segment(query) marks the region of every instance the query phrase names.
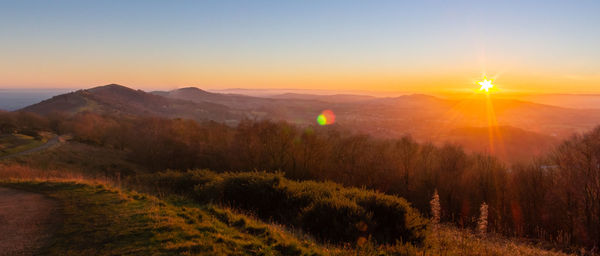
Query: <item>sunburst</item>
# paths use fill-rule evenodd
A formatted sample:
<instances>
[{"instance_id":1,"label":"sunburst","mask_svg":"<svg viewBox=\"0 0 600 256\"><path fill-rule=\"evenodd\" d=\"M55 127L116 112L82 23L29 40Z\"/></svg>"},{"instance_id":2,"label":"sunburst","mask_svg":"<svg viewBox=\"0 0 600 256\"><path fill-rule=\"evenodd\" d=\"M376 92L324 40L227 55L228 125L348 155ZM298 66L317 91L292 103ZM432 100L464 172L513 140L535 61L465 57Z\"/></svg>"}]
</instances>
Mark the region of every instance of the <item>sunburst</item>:
<instances>
[{"instance_id":1,"label":"sunburst","mask_svg":"<svg viewBox=\"0 0 600 256\"><path fill-rule=\"evenodd\" d=\"M488 80L484 78L484 80L477 83L480 85L481 85L480 90L481 91L485 91L486 93L488 92L494 87L492 83L492 80Z\"/></svg>"}]
</instances>

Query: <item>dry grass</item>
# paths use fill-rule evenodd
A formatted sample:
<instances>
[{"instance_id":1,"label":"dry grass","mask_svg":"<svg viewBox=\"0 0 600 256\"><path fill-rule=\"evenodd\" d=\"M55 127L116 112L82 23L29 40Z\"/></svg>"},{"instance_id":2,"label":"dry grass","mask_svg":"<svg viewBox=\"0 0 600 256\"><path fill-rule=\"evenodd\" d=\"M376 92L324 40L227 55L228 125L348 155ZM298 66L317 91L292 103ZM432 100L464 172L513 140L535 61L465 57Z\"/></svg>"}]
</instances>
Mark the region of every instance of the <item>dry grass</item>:
<instances>
[{"instance_id":1,"label":"dry grass","mask_svg":"<svg viewBox=\"0 0 600 256\"><path fill-rule=\"evenodd\" d=\"M485 236L479 235L467 230L444 225L440 225L437 232L433 233L428 236L427 246L420 251L428 255L519 255L545 255L549 256L568 255L557 251L545 250L530 244L523 243L492 234L489 234Z\"/></svg>"},{"instance_id":2,"label":"dry grass","mask_svg":"<svg viewBox=\"0 0 600 256\"><path fill-rule=\"evenodd\" d=\"M85 177L81 174L67 171L49 170L45 170L33 168L29 166L18 164L14 164L0 163L0 180L45 180L43 181L52 180L72 180L83 181Z\"/></svg>"}]
</instances>

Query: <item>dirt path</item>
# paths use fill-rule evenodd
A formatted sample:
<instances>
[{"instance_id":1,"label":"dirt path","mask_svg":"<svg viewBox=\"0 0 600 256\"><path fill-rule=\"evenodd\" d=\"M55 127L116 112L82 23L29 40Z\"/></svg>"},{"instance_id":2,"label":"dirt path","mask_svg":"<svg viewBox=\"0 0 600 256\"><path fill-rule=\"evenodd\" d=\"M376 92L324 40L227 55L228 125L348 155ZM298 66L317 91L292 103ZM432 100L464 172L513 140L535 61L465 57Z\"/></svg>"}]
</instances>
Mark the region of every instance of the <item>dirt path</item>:
<instances>
[{"instance_id":1,"label":"dirt path","mask_svg":"<svg viewBox=\"0 0 600 256\"><path fill-rule=\"evenodd\" d=\"M0 157L0 160L8 158L13 157L19 156L31 153L40 151L48 148L59 143L60 142L59 137L60 136L55 136L55 137L49 140L44 144L40 146L34 148L8 155Z\"/></svg>"},{"instance_id":2,"label":"dirt path","mask_svg":"<svg viewBox=\"0 0 600 256\"><path fill-rule=\"evenodd\" d=\"M46 246L60 222L58 204L56 201L40 194L7 188L0 187L0 255L38 255L40 248Z\"/></svg>"}]
</instances>

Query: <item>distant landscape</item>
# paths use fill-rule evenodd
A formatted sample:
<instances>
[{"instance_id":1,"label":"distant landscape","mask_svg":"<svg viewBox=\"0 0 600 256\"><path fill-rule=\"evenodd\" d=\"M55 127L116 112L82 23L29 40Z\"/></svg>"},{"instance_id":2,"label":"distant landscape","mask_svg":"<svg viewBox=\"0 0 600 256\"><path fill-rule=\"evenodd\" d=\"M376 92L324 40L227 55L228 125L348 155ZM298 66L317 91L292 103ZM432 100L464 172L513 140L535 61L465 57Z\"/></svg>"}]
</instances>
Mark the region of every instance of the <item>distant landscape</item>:
<instances>
[{"instance_id":1,"label":"distant landscape","mask_svg":"<svg viewBox=\"0 0 600 256\"><path fill-rule=\"evenodd\" d=\"M71 91L71 89L0 89L0 110L9 111L14 111L39 102L52 97L58 95Z\"/></svg>"},{"instance_id":2,"label":"distant landscape","mask_svg":"<svg viewBox=\"0 0 600 256\"><path fill-rule=\"evenodd\" d=\"M337 95L285 94L267 97L214 93L191 87L168 91L145 92L114 84L54 96L16 111L0 113L3 164L0 174L9 179L21 177L81 177L85 180L106 180L111 184L152 194L169 194L181 196L198 204L219 202L238 210L250 212L261 221L274 221L290 228L303 230L311 236L310 241L298 242L291 250L301 254L313 247L299 244L324 242L345 243L364 240L357 248L335 249L340 254L371 249L362 245L393 244L397 238L405 242L385 249L373 249L375 253L407 250L419 254L424 243L440 253L466 249L457 244L442 248L439 243L457 243L450 240L431 240L427 234L432 226L422 216L437 216L438 220L465 228L481 228L479 202L486 202L492 214L486 216L486 229L497 234L538 239L549 247L569 252L571 247L592 242L595 226L582 227L587 231L569 231L567 238L562 236L569 224L555 218L568 212L556 211L559 187L569 188L572 184L556 183L555 176L569 171L572 166L563 164L582 160L572 153L585 154L589 148L579 148L579 144L594 143L599 129L592 130L594 123L600 123L598 110L567 108L506 99L493 101L498 126L486 127L479 113L484 99L457 101L417 94L383 98L358 95ZM323 126L316 120L323 109L335 114L335 123ZM534 255L542 252L527 247L529 243L509 244ZM501 252L508 249L492 241L480 246ZM446 236L458 231L453 226L434 226ZM8 180L7 187L33 186ZM390 230L396 218L405 219L402 225ZM432 207L435 200L445 208L436 213ZM48 190L51 196L72 192ZM255 249L261 251L273 245L267 243ZM582 214L596 214L583 208ZM438 193L441 198L433 200L431 196ZM547 217L534 221L540 213ZM530 187L531 181L541 187ZM467 243L481 243L475 239Z\"/></svg>"},{"instance_id":3,"label":"distant landscape","mask_svg":"<svg viewBox=\"0 0 600 256\"><path fill-rule=\"evenodd\" d=\"M56 96L24 108L25 111L46 115L55 112L77 113L82 112L92 112L104 114L153 115L171 118L185 118L197 121L215 121L235 125L244 119L257 120L280 120L303 126L316 124L316 118L322 110L330 109L336 114L336 125L353 132L381 138L399 138L407 135L419 142L436 144L455 143L464 147L467 151L491 154L509 163L513 163L542 155L571 135L588 131L600 122L600 109L562 107L518 100L502 99L492 100L496 121L494 134L498 142L489 141L488 121L486 117L486 100L479 94L463 100L455 100L419 94L412 94L395 97L377 97L365 95L341 94L306 94L288 93L257 97L240 94L210 92L194 87L190 87L168 91L156 91L146 92L119 85L107 85ZM571 99L577 96L561 96ZM579 96L587 99L593 96Z\"/></svg>"},{"instance_id":4,"label":"distant landscape","mask_svg":"<svg viewBox=\"0 0 600 256\"><path fill-rule=\"evenodd\" d=\"M98 256L195 255L218 256L564 256L600 256L600 14L600 1L440 1L349 0L259 1L114 1L25 0L1 2L0 12L0 256Z\"/></svg>"}]
</instances>

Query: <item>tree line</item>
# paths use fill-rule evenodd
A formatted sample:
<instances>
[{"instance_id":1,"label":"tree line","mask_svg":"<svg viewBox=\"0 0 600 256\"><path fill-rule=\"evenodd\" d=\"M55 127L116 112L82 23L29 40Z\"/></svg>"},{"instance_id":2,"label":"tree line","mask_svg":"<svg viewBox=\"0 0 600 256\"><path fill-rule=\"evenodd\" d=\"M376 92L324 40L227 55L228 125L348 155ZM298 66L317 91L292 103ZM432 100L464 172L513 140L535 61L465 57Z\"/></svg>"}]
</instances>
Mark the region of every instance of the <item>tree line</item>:
<instances>
[{"instance_id":1,"label":"tree line","mask_svg":"<svg viewBox=\"0 0 600 256\"><path fill-rule=\"evenodd\" d=\"M462 227L476 227L480 204L485 202L488 207L488 230L506 235L542 239L564 247L575 246L600 247L600 128L567 140L548 155L523 164L509 166L491 156L482 154L467 154L460 146L449 144L438 146L431 143L418 143L410 137L394 139L378 139L365 135L352 133L335 126L317 126L299 127L285 122L244 120L234 127L214 122L199 123L191 120L144 117L130 117L82 113L70 116L60 115L41 117L24 113L1 113L0 119L1 132L14 131L25 126L29 129L48 129L60 133L72 134L77 141L122 151L130 160L146 167L149 172L205 168L220 172L229 171L252 171L283 172L288 179L301 180L333 181L347 186L362 187L406 198L416 208L426 215L430 213L430 201L437 188L441 209L440 217L442 222L450 222Z\"/></svg>"}]
</instances>

